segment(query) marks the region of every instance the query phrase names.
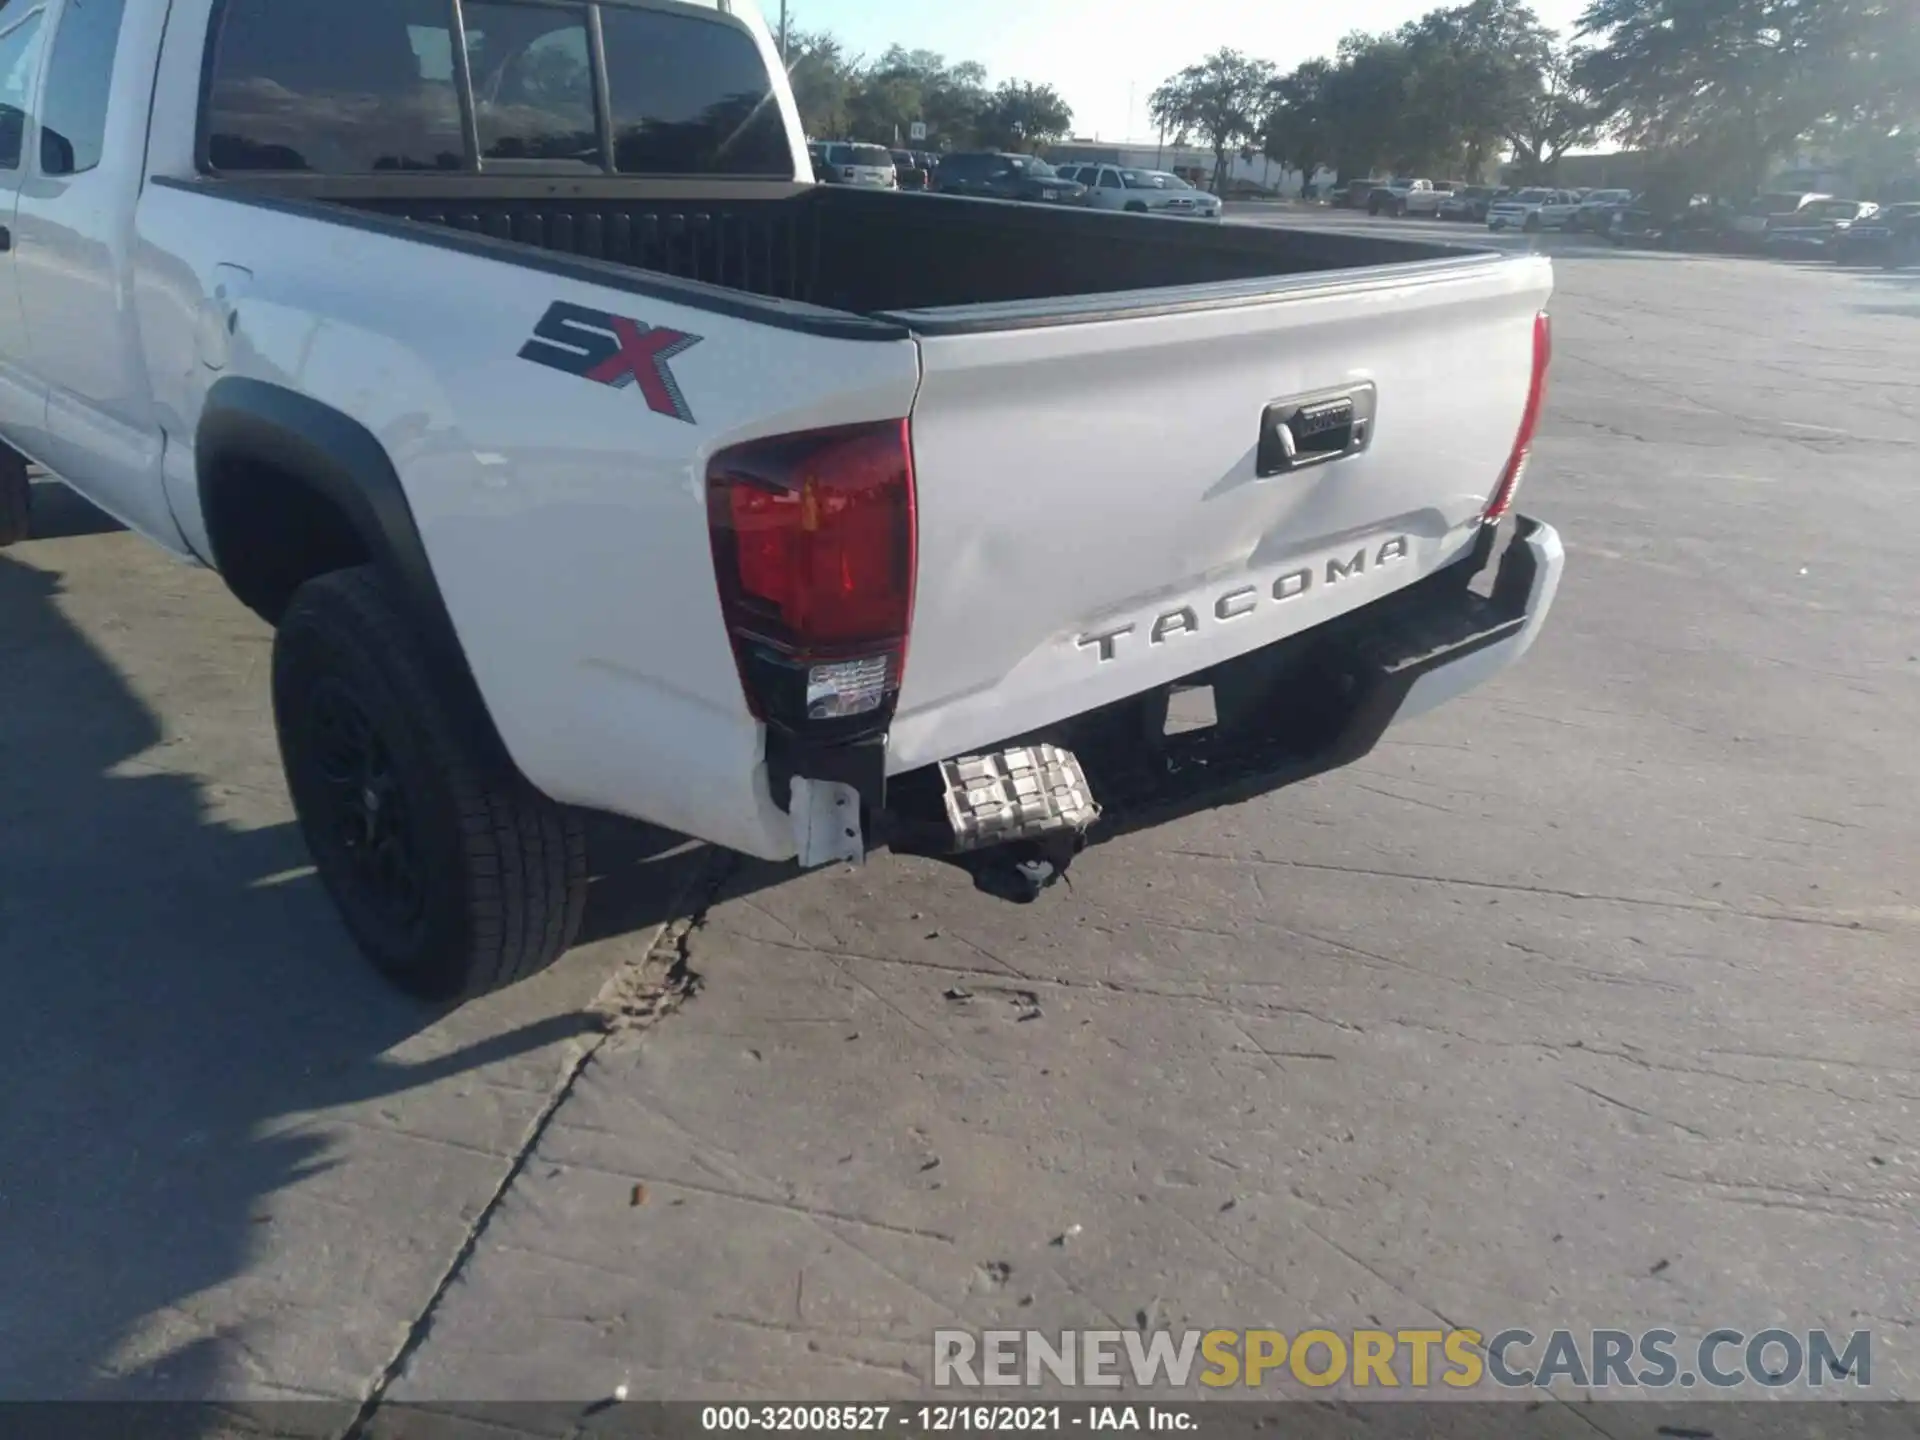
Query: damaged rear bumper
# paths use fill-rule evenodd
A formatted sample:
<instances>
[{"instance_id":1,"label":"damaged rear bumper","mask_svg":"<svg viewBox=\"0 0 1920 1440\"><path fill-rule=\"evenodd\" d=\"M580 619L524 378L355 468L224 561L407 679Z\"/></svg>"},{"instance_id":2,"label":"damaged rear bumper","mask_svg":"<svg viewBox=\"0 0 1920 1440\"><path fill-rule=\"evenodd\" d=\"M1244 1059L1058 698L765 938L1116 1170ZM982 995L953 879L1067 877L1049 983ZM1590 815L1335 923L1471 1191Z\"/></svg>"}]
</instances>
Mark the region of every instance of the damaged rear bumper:
<instances>
[{"instance_id":1,"label":"damaged rear bumper","mask_svg":"<svg viewBox=\"0 0 1920 1440\"><path fill-rule=\"evenodd\" d=\"M1514 517L1486 530L1464 559L1402 591L1333 621L1162 687L1002 743L993 757L1053 746L1077 764L1092 806L1026 796L1030 813L1058 811L1072 846L1259 794L1352 763L1368 753L1396 721L1419 715L1489 680L1527 653L1552 606L1564 564L1564 547L1552 527L1527 517ZM852 851L880 846L918 854L980 854L981 827L956 822L955 788L962 773L977 776L1008 767L948 762L885 779L874 756L863 766L797 754L787 774L833 781L835 835L853 845L818 859L856 858ZM1167 735L1168 703L1177 691L1210 688L1215 716L1212 725ZM1002 795L1025 846L1047 823L1019 823L1023 797L1008 786ZM802 816L810 793L818 804L828 791L816 780L796 782L792 814ZM845 817L858 804L861 834L851 837Z\"/></svg>"}]
</instances>

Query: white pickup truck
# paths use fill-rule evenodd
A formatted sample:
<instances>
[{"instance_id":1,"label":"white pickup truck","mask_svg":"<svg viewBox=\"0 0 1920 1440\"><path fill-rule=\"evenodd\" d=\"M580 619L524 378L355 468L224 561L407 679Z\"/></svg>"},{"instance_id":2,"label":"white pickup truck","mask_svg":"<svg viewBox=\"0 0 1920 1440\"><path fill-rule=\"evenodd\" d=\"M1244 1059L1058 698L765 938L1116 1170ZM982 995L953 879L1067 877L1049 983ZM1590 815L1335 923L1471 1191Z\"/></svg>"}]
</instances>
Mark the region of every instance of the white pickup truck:
<instances>
[{"instance_id":1,"label":"white pickup truck","mask_svg":"<svg viewBox=\"0 0 1920 1440\"><path fill-rule=\"evenodd\" d=\"M1516 194L1493 202L1488 209L1486 222L1488 230L1499 231L1510 226L1527 232L1565 228L1579 209L1581 198L1576 192L1535 187L1523 189Z\"/></svg>"},{"instance_id":2,"label":"white pickup truck","mask_svg":"<svg viewBox=\"0 0 1920 1440\"><path fill-rule=\"evenodd\" d=\"M0 5L0 516L23 537L29 457L182 559L207 565L276 630L271 694L292 797L318 871L358 944L396 983L425 996L467 995L528 974L570 943L586 893L582 808L639 817L754 856L825 864L883 845L961 856L984 888L1028 896L1090 836L1264 790L1363 755L1390 723L1455 695L1520 657L1545 619L1563 563L1554 531L1509 513L1540 410L1548 360L1549 262L1401 240L1262 227L1145 225L1123 214L811 185L802 131L765 23L731 2L465 0L14 0ZM1213 724L1168 735L1169 695L1209 687Z\"/></svg>"}]
</instances>

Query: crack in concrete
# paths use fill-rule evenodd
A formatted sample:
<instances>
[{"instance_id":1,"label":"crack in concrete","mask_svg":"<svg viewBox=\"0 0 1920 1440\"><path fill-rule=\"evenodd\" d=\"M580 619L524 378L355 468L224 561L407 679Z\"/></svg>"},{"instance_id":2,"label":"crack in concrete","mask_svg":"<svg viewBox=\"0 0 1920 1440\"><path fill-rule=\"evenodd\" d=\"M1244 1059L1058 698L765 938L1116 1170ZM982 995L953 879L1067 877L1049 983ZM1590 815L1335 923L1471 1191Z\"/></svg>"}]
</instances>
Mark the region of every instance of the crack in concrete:
<instances>
[{"instance_id":1,"label":"crack in concrete","mask_svg":"<svg viewBox=\"0 0 1920 1440\"><path fill-rule=\"evenodd\" d=\"M340 1440L363 1440L387 1393L429 1337L441 1303L477 1252L481 1237L531 1160L550 1126L595 1057L619 1031L671 1014L697 986L697 978L686 964L691 935L704 923L706 915L739 862L732 854L717 851L678 897L673 909L689 911L684 920L663 924L636 964L619 966L589 1009L600 1015L603 1029L589 1036L567 1063L560 1080L526 1130L497 1186L472 1220L454 1256L390 1358L368 1388L356 1414L341 1433ZM647 975L659 972L664 950L671 952L651 1007L637 1005L634 998L647 988Z\"/></svg>"},{"instance_id":2,"label":"crack in concrete","mask_svg":"<svg viewBox=\"0 0 1920 1440\"><path fill-rule=\"evenodd\" d=\"M1264 866L1380 878L1498 892L1535 895L1571 900L1740 918L1764 922L1789 923L1846 931L1888 932L1857 922L1783 912L1752 911L1712 902L1671 900L1583 891L1548 886L1396 871L1369 867L1181 849L1174 849L1163 853L1184 858L1208 860L1240 866Z\"/></svg>"},{"instance_id":3,"label":"crack in concrete","mask_svg":"<svg viewBox=\"0 0 1920 1440\"><path fill-rule=\"evenodd\" d=\"M1568 1080L1569 1085L1609 1105L1674 1128L1704 1140L1713 1139L1708 1133L1690 1125L1670 1119L1617 1098L1579 1081Z\"/></svg>"}]
</instances>

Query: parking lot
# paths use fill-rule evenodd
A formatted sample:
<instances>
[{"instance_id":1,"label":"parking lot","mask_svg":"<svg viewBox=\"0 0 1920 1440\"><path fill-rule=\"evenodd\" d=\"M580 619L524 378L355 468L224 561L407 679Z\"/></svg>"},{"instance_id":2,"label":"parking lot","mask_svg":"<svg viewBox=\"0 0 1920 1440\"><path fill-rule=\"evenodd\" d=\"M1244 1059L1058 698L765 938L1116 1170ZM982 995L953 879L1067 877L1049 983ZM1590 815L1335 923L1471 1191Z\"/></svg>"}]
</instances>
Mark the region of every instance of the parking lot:
<instances>
[{"instance_id":1,"label":"parking lot","mask_svg":"<svg viewBox=\"0 0 1920 1440\"><path fill-rule=\"evenodd\" d=\"M267 701L269 634L207 574L176 566L59 490L43 494L44 536L0 557L0 1247L0 1397L252 1396L404 1399L915 1396L926 1389L935 1327L1620 1327L1872 1330L1872 1395L1920 1399L1920 1026L1920 524L1920 274L1638 253L1550 236L1557 259L1554 388L1520 507L1559 526L1570 557L1555 616L1529 659L1494 685L1399 730L1355 769L1097 847L1031 908L981 898L954 869L899 857L812 875L736 862L640 827L604 825L587 943L540 980L445 1016L397 1000L358 961L310 873L280 778ZM1485 239L1480 228L1279 210L1256 219Z\"/></svg>"}]
</instances>

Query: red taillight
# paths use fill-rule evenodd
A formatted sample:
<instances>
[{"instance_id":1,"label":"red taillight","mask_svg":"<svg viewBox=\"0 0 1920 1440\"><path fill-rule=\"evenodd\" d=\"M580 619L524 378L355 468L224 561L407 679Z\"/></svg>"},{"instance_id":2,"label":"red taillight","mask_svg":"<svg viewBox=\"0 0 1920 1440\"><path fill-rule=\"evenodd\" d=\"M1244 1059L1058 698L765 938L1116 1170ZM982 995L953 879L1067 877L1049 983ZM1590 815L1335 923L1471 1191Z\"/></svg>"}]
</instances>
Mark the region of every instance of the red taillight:
<instances>
[{"instance_id":1,"label":"red taillight","mask_svg":"<svg viewBox=\"0 0 1920 1440\"><path fill-rule=\"evenodd\" d=\"M1502 518L1510 508L1524 471L1543 407L1551 356L1551 332L1549 316L1543 310L1534 319L1530 386L1518 431L1505 468L1483 515L1483 522L1491 524Z\"/></svg>"},{"instance_id":2,"label":"red taillight","mask_svg":"<svg viewBox=\"0 0 1920 1440\"><path fill-rule=\"evenodd\" d=\"M910 438L906 420L773 437L715 455L708 470L710 527L723 607L751 706L765 719L840 719L878 708L900 685L913 596L915 528Z\"/></svg>"}]
</instances>

